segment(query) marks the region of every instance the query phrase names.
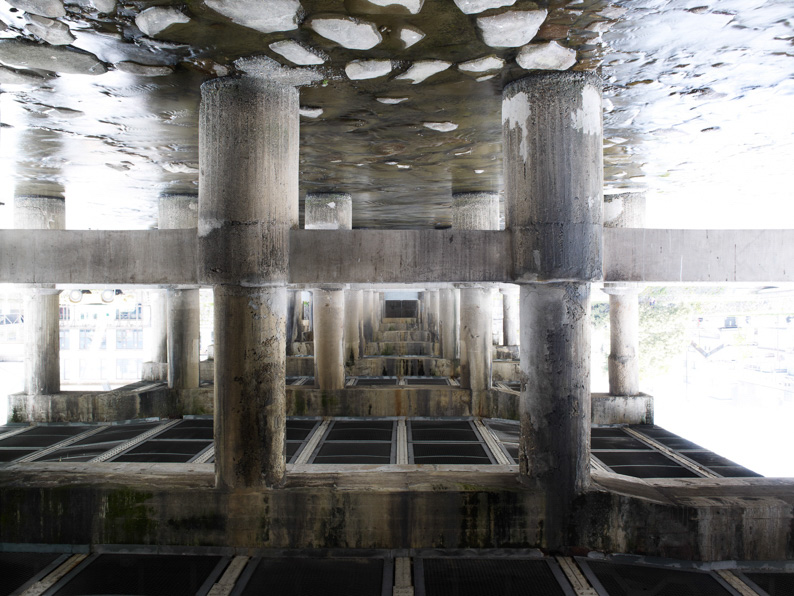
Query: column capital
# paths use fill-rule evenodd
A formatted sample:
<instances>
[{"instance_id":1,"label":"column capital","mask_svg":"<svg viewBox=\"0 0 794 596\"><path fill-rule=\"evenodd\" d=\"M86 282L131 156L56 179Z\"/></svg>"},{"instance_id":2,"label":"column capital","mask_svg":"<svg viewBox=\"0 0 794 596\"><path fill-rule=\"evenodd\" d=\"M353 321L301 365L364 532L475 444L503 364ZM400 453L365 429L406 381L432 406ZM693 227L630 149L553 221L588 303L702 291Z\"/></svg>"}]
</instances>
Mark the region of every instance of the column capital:
<instances>
[{"instance_id":1,"label":"column capital","mask_svg":"<svg viewBox=\"0 0 794 596\"><path fill-rule=\"evenodd\" d=\"M605 282L602 288L603 292L611 296L639 295L643 291L645 286L641 284L629 282Z\"/></svg>"}]
</instances>

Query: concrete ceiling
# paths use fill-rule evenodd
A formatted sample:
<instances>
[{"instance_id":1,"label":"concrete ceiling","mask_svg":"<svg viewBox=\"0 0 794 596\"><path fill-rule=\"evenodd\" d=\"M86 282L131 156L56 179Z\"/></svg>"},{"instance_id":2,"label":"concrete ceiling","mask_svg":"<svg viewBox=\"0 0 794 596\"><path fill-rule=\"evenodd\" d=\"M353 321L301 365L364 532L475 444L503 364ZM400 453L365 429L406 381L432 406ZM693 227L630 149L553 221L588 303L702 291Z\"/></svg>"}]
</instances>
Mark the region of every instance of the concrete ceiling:
<instances>
[{"instance_id":1,"label":"concrete ceiling","mask_svg":"<svg viewBox=\"0 0 794 596\"><path fill-rule=\"evenodd\" d=\"M13 194L66 194L68 228L156 228L158 196L163 193L197 192L197 109L201 82L235 71L235 59L261 54L295 67L295 59L322 73L322 81L301 90L301 197L308 191L345 191L353 194L355 227L430 227L450 224L450 195L453 190L501 190L501 88L531 71L539 54L558 60L556 67L598 71L605 79L605 190L648 189L649 224L682 227L794 227L787 170L794 161L794 118L790 115L794 88L794 21L789 0L723 0L704 5L693 0L574 1L478 0L325 0L192 0L188 3L93 0L0 0L0 65L0 174L7 181L0 196L0 226L11 227ZM415 74L420 66L439 70L420 82ZM359 80L362 72L378 76Z\"/></svg>"}]
</instances>

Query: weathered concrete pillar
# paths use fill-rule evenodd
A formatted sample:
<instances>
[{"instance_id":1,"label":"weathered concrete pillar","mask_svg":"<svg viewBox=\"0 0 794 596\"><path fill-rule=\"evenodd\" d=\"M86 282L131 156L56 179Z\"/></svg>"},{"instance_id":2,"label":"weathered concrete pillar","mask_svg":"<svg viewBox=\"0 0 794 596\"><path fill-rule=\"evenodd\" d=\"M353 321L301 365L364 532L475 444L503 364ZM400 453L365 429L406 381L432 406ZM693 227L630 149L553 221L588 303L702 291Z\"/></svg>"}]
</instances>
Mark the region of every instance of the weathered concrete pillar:
<instances>
[{"instance_id":1,"label":"weathered concrete pillar","mask_svg":"<svg viewBox=\"0 0 794 596\"><path fill-rule=\"evenodd\" d=\"M320 389L339 389L344 387L345 379L345 297L343 287L328 287L313 290L313 323L315 383ZM352 229L352 200L350 195L346 193L326 192L328 193L307 193L304 206L305 216L305 229Z\"/></svg>"},{"instance_id":2,"label":"weathered concrete pillar","mask_svg":"<svg viewBox=\"0 0 794 596\"><path fill-rule=\"evenodd\" d=\"M344 290L340 288L334 288L313 289L314 335L314 354L315 384L321 389L343 389L345 382L344 351L344 323L345 307Z\"/></svg>"},{"instance_id":3,"label":"weathered concrete pillar","mask_svg":"<svg viewBox=\"0 0 794 596\"><path fill-rule=\"evenodd\" d=\"M168 311L167 290L154 290L150 292L151 304L150 303L151 312L151 361L157 363L166 363L168 358L167 333Z\"/></svg>"},{"instance_id":4,"label":"weathered concrete pillar","mask_svg":"<svg viewBox=\"0 0 794 596\"><path fill-rule=\"evenodd\" d=\"M60 393L59 291L51 283L33 286L28 286L23 290L25 347L25 393L32 395L46 395ZM14 200L14 225L16 229L38 229L61 230L65 229L65 199L61 196L17 195Z\"/></svg>"},{"instance_id":5,"label":"weathered concrete pillar","mask_svg":"<svg viewBox=\"0 0 794 596\"><path fill-rule=\"evenodd\" d=\"M460 316L461 354L461 386L472 390L472 414L476 416L489 416L488 412L484 410L485 395L491 384L492 360L492 297L491 288L479 286L467 286L461 288Z\"/></svg>"},{"instance_id":6,"label":"weathered concrete pillar","mask_svg":"<svg viewBox=\"0 0 794 596\"><path fill-rule=\"evenodd\" d=\"M298 290L288 290L287 297L288 295L287 328L287 351L288 355L293 355L293 343L302 341L302 336L301 332L302 324L302 291Z\"/></svg>"},{"instance_id":7,"label":"weathered concrete pillar","mask_svg":"<svg viewBox=\"0 0 794 596\"><path fill-rule=\"evenodd\" d=\"M511 346L516 345L520 345L520 316L519 303L520 287L511 285L499 287L502 295L503 309L503 337L504 345Z\"/></svg>"},{"instance_id":8,"label":"weathered concrete pillar","mask_svg":"<svg viewBox=\"0 0 794 596\"><path fill-rule=\"evenodd\" d=\"M488 415L480 412L485 393L491 387L492 335L492 300L490 287L463 285L460 289L460 341L461 385L472 390L472 412L476 415ZM452 227L457 229L480 230L499 230L499 201L497 192L455 192L452 198Z\"/></svg>"},{"instance_id":9,"label":"weathered concrete pillar","mask_svg":"<svg viewBox=\"0 0 794 596\"><path fill-rule=\"evenodd\" d=\"M298 91L293 85L303 82L288 69L275 67L273 76L214 79L203 84L199 126L200 137L199 218L199 280L215 287L215 411L216 485L221 488L238 489L282 484L286 469L285 450L286 296L289 262L289 232L298 226L298 156L299 138Z\"/></svg>"},{"instance_id":10,"label":"weathered concrete pillar","mask_svg":"<svg viewBox=\"0 0 794 596\"><path fill-rule=\"evenodd\" d=\"M456 306L457 296L457 291L453 288L444 288L439 291L439 323L441 347L441 357L450 360L458 359L458 319Z\"/></svg>"},{"instance_id":11,"label":"weathered concrete pillar","mask_svg":"<svg viewBox=\"0 0 794 596\"><path fill-rule=\"evenodd\" d=\"M439 336L438 326L439 322L440 298L440 294L438 289L432 289L427 292L428 296L428 328L430 332L430 341L437 341Z\"/></svg>"},{"instance_id":12,"label":"weathered concrete pillar","mask_svg":"<svg viewBox=\"0 0 794 596\"><path fill-rule=\"evenodd\" d=\"M170 388L179 390L197 388L199 384L200 320L199 288L168 288L167 293L167 340L168 384ZM160 229L195 229L198 225L198 195L172 194L161 195L159 202L159 212L158 216Z\"/></svg>"},{"instance_id":13,"label":"weathered concrete pillar","mask_svg":"<svg viewBox=\"0 0 794 596\"><path fill-rule=\"evenodd\" d=\"M590 368L589 282L601 279L602 195L603 184L601 90L600 78L590 73L566 72L531 75L504 87L502 113L506 187L506 225L513 235L515 277L521 284L520 307L521 338L520 472L527 482L546 495L545 519L540 541L551 549L566 545L570 508L573 498L589 486Z\"/></svg>"},{"instance_id":14,"label":"weathered concrete pillar","mask_svg":"<svg viewBox=\"0 0 794 596\"><path fill-rule=\"evenodd\" d=\"M641 286L630 284L606 283L602 290L609 295L610 331L610 352L608 363L610 396L639 396L639 314L638 295L643 290ZM645 226L645 192L624 192L604 195L604 227L621 227L640 228Z\"/></svg>"},{"instance_id":15,"label":"weathered concrete pillar","mask_svg":"<svg viewBox=\"0 0 794 596\"><path fill-rule=\"evenodd\" d=\"M363 290L362 309L362 325L363 339L365 343L373 341L373 317L374 291L370 290Z\"/></svg>"},{"instance_id":16,"label":"weathered concrete pillar","mask_svg":"<svg viewBox=\"0 0 794 596\"><path fill-rule=\"evenodd\" d=\"M344 357L346 363L351 364L355 363L362 355L361 336L361 332L363 301L363 290L350 289L345 291L344 334L345 348Z\"/></svg>"}]
</instances>

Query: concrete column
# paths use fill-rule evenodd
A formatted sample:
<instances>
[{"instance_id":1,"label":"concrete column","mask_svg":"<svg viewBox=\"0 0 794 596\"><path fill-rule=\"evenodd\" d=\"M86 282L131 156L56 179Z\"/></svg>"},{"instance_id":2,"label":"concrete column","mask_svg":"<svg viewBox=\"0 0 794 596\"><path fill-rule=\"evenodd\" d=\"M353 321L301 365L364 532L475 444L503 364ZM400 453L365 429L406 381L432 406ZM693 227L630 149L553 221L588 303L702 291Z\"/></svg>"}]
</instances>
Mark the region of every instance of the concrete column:
<instances>
[{"instance_id":1,"label":"concrete column","mask_svg":"<svg viewBox=\"0 0 794 596\"><path fill-rule=\"evenodd\" d=\"M150 357L152 362L161 363L166 363L168 358L167 333L168 311L167 290L154 290L150 292L151 304L151 321L152 343L151 347L152 351Z\"/></svg>"},{"instance_id":2,"label":"concrete column","mask_svg":"<svg viewBox=\"0 0 794 596\"><path fill-rule=\"evenodd\" d=\"M59 291L51 283L27 287L23 290L24 310L25 356L25 392L30 395L48 395L60 393ZM14 198L14 228L19 229L38 229L61 230L65 229L65 199L61 196L18 195Z\"/></svg>"},{"instance_id":3,"label":"concrete column","mask_svg":"<svg viewBox=\"0 0 794 596\"><path fill-rule=\"evenodd\" d=\"M351 364L355 363L362 355L361 350L361 325L363 302L363 290L345 290L344 334L345 349L344 354L345 363Z\"/></svg>"},{"instance_id":4,"label":"concrete column","mask_svg":"<svg viewBox=\"0 0 794 596\"><path fill-rule=\"evenodd\" d=\"M373 341L373 337L372 333L373 329L373 315L374 291L370 290L363 291L362 310L363 339L365 343Z\"/></svg>"},{"instance_id":5,"label":"concrete column","mask_svg":"<svg viewBox=\"0 0 794 596\"><path fill-rule=\"evenodd\" d=\"M439 324L441 347L441 355L443 359L453 360L458 358L458 318L456 308L456 290L453 288L444 288L439 291Z\"/></svg>"},{"instance_id":6,"label":"concrete column","mask_svg":"<svg viewBox=\"0 0 794 596\"><path fill-rule=\"evenodd\" d=\"M639 311L638 296L642 287L617 284L606 285L603 289L609 296L610 342L610 352L608 360L609 386L610 394L616 396L635 396L639 394L639 360L638 356L639 336Z\"/></svg>"},{"instance_id":7,"label":"concrete column","mask_svg":"<svg viewBox=\"0 0 794 596\"><path fill-rule=\"evenodd\" d=\"M481 415L480 410L485 397L484 392L491 387L492 335L492 302L490 288L462 286L460 290L460 341L461 385L472 390L472 412L476 415ZM499 230L499 202L497 193L489 192L455 192L452 198L452 227L458 229L481 230Z\"/></svg>"},{"instance_id":8,"label":"concrete column","mask_svg":"<svg viewBox=\"0 0 794 596\"><path fill-rule=\"evenodd\" d=\"M516 286L503 286L499 289L502 295L503 307L503 340L505 346L520 345L520 321L519 300L520 288Z\"/></svg>"},{"instance_id":9,"label":"concrete column","mask_svg":"<svg viewBox=\"0 0 794 596\"><path fill-rule=\"evenodd\" d=\"M314 354L315 384L321 389L343 389L345 382L344 318L345 312L344 290L340 289L313 289L314 333Z\"/></svg>"},{"instance_id":10,"label":"concrete column","mask_svg":"<svg viewBox=\"0 0 794 596\"><path fill-rule=\"evenodd\" d=\"M461 345L466 347L461 352L461 386L472 390L472 414L476 416L487 416L488 412L484 410L485 394L491 385L492 351L492 325L491 314L492 294L490 288L480 287L461 287L460 322Z\"/></svg>"},{"instance_id":11,"label":"concrete column","mask_svg":"<svg viewBox=\"0 0 794 596\"><path fill-rule=\"evenodd\" d=\"M428 290L428 326L430 333L430 341L437 341L439 336L438 325L439 318L440 300L439 289Z\"/></svg>"},{"instance_id":12,"label":"concrete column","mask_svg":"<svg viewBox=\"0 0 794 596\"><path fill-rule=\"evenodd\" d=\"M286 287L289 265L289 232L298 227L299 118L298 85L302 80L289 69L276 66L272 75L219 78L203 83L199 125L199 281L215 286L215 412L216 486L225 489L241 489L282 484L286 469L285 451L286 421L285 392L286 356Z\"/></svg>"},{"instance_id":13,"label":"concrete column","mask_svg":"<svg viewBox=\"0 0 794 596\"><path fill-rule=\"evenodd\" d=\"M549 549L567 545L567 527L573 498L589 488L590 368L589 281L601 279L602 193L603 183L601 89L600 79L591 73L565 72L534 74L505 86L503 94L503 137L506 189L506 226L513 234L515 278L524 284L520 297L521 348L520 353L522 385L519 409L521 432L519 449L520 472L525 481L546 495L543 533L537 537Z\"/></svg>"},{"instance_id":14,"label":"concrete column","mask_svg":"<svg viewBox=\"0 0 794 596\"><path fill-rule=\"evenodd\" d=\"M167 293L167 342L168 382L169 388L180 390L199 387L200 317L199 288L168 288ZM159 229L195 229L198 225L198 195L172 194L161 195L159 202Z\"/></svg>"},{"instance_id":15,"label":"concrete column","mask_svg":"<svg viewBox=\"0 0 794 596\"><path fill-rule=\"evenodd\" d=\"M302 341L301 327L302 305L302 291L298 290L288 290L287 335L287 354L293 355L293 343Z\"/></svg>"}]
</instances>

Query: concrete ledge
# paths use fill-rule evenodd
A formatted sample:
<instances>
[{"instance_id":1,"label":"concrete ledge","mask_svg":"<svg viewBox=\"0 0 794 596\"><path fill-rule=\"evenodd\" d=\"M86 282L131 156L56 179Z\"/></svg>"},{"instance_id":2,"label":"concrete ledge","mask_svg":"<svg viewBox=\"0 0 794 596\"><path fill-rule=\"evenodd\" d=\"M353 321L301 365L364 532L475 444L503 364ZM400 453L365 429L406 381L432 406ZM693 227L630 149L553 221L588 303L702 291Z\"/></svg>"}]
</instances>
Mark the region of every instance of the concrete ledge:
<instances>
[{"instance_id":1,"label":"concrete ledge","mask_svg":"<svg viewBox=\"0 0 794 596\"><path fill-rule=\"evenodd\" d=\"M646 393L635 396L614 396L602 393L592 393L591 398L591 420L593 424L600 425L629 424L645 424L652 425L654 418L654 398Z\"/></svg>"},{"instance_id":2,"label":"concrete ledge","mask_svg":"<svg viewBox=\"0 0 794 596\"><path fill-rule=\"evenodd\" d=\"M212 466L163 464L34 464L0 466L0 533L6 543L196 545L252 548L543 548L543 497L521 484L514 470L496 466L494 472L426 469L398 470L388 474L345 468L300 473L289 469L284 488L255 491L223 492L213 489ZM688 560L785 560L794 558L794 539L790 529L794 519L794 480L766 479L647 481L610 474L596 474L591 491L576 499L568 527L566 552L621 552Z\"/></svg>"},{"instance_id":3,"label":"concrete ledge","mask_svg":"<svg viewBox=\"0 0 794 596\"><path fill-rule=\"evenodd\" d=\"M520 381L520 362L516 360L492 360L492 379L494 382L501 381Z\"/></svg>"},{"instance_id":4,"label":"concrete ledge","mask_svg":"<svg viewBox=\"0 0 794 596\"><path fill-rule=\"evenodd\" d=\"M419 376L454 377L459 375L459 362L431 356L368 356L357 361L349 370L348 374L355 376Z\"/></svg>"},{"instance_id":5,"label":"concrete ledge","mask_svg":"<svg viewBox=\"0 0 794 596\"><path fill-rule=\"evenodd\" d=\"M322 390L313 387L299 386L288 386L286 390L287 396L287 414L291 416L381 416L471 416L471 391L455 387L429 387L425 388L401 386L387 387L354 387L338 390Z\"/></svg>"}]
</instances>

